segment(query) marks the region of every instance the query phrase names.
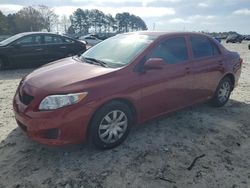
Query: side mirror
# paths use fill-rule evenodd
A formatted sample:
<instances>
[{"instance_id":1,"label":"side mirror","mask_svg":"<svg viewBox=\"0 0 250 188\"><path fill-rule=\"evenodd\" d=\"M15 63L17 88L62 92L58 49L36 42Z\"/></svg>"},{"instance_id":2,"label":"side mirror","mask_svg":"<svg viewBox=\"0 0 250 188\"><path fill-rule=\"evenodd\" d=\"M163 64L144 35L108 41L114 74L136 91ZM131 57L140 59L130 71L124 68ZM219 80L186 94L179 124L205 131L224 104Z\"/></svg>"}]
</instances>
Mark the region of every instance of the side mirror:
<instances>
[{"instance_id":1,"label":"side mirror","mask_svg":"<svg viewBox=\"0 0 250 188\"><path fill-rule=\"evenodd\" d=\"M160 69L162 69L166 64L162 58L151 58L147 60L144 65L144 70Z\"/></svg>"}]
</instances>

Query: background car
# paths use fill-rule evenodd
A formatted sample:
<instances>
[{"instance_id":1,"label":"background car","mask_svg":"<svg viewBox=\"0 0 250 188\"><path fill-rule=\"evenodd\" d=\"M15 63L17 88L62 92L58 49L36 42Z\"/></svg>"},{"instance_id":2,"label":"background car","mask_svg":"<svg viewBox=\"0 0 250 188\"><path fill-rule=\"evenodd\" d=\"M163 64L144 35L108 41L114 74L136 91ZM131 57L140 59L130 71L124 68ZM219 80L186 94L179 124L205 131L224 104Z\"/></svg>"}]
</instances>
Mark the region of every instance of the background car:
<instances>
[{"instance_id":1,"label":"background car","mask_svg":"<svg viewBox=\"0 0 250 188\"><path fill-rule=\"evenodd\" d=\"M250 41L250 35L245 35L244 38L244 40Z\"/></svg>"},{"instance_id":2,"label":"background car","mask_svg":"<svg viewBox=\"0 0 250 188\"><path fill-rule=\"evenodd\" d=\"M81 41L86 41L87 43L87 45L91 46L91 47L103 41L93 36L89 35L87 36L85 36L79 37L80 42Z\"/></svg>"},{"instance_id":3,"label":"background car","mask_svg":"<svg viewBox=\"0 0 250 188\"><path fill-rule=\"evenodd\" d=\"M28 67L42 65L49 62L70 56L83 53L86 49L86 43L64 36L56 34L51 33L39 32L29 32L25 33L21 33L13 36L5 40L0 42L0 69L12 67Z\"/></svg>"},{"instance_id":4,"label":"background car","mask_svg":"<svg viewBox=\"0 0 250 188\"><path fill-rule=\"evenodd\" d=\"M214 37L214 39L216 39L220 44L221 42L221 38L219 37Z\"/></svg>"},{"instance_id":5,"label":"background car","mask_svg":"<svg viewBox=\"0 0 250 188\"><path fill-rule=\"evenodd\" d=\"M238 34L231 34L233 35L229 35L228 38L227 36L226 43L232 42L230 43L237 43L237 42L241 43L244 38L242 38L244 37Z\"/></svg>"}]
</instances>

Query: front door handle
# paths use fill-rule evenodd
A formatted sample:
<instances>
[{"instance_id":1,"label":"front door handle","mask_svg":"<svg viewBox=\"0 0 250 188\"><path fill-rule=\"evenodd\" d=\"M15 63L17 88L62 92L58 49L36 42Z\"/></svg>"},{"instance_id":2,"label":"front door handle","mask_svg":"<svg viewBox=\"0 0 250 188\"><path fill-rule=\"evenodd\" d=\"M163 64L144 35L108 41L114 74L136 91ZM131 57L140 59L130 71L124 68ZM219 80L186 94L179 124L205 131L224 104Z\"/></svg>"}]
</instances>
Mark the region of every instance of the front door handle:
<instances>
[{"instance_id":1,"label":"front door handle","mask_svg":"<svg viewBox=\"0 0 250 188\"><path fill-rule=\"evenodd\" d=\"M66 46L62 46L59 48L64 49L66 48Z\"/></svg>"},{"instance_id":2,"label":"front door handle","mask_svg":"<svg viewBox=\"0 0 250 188\"><path fill-rule=\"evenodd\" d=\"M35 49L35 51L42 51L44 49L40 48L36 48L38 49Z\"/></svg>"}]
</instances>

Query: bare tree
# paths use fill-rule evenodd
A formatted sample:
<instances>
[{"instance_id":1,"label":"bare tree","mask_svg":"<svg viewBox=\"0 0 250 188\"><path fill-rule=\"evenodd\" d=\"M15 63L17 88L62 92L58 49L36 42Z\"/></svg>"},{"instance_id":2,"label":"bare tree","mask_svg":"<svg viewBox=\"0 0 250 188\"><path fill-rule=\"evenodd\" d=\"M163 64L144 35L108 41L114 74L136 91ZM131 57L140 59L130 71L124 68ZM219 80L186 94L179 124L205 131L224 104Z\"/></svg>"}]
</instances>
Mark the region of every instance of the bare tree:
<instances>
[{"instance_id":1,"label":"bare tree","mask_svg":"<svg viewBox=\"0 0 250 188\"><path fill-rule=\"evenodd\" d=\"M43 25L44 29L46 29L49 33L55 25L58 23L58 15L55 14L53 9L44 5L39 5L37 9L39 13L40 13L43 20Z\"/></svg>"},{"instance_id":2,"label":"bare tree","mask_svg":"<svg viewBox=\"0 0 250 188\"><path fill-rule=\"evenodd\" d=\"M60 18L60 23L61 29L64 33L68 33L67 32L71 24L70 19L65 15L64 15Z\"/></svg>"},{"instance_id":3,"label":"bare tree","mask_svg":"<svg viewBox=\"0 0 250 188\"><path fill-rule=\"evenodd\" d=\"M20 12L19 10L15 16L15 23L17 30L17 32L36 31L40 31L43 27L43 20L40 13L34 8L30 6L29 7L25 7L20 10Z\"/></svg>"}]
</instances>

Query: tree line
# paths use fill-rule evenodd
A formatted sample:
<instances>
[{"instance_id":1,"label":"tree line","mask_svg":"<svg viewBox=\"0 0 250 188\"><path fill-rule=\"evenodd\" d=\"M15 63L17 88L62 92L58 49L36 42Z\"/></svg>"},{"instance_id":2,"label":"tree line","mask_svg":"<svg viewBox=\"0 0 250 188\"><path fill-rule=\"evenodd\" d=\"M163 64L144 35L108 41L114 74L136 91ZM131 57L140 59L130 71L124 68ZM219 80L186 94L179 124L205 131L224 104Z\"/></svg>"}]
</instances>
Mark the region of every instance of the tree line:
<instances>
[{"instance_id":1,"label":"tree line","mask_svg":"<svg viewBox=\"0 0 250 188\"><path fill-rule=\"evenodd\" d=\"M133 31L143 30L147 30L147 27L145 23L140 17L126 12L122 13L117 13L115 17L110 14L106 14L101 11L97 9L88 10L88 9L83 10L79 8L75 11L69 17L65 16L60 17L56 14L52 8L42 5L40 5L35 7L31 6L25 7L18 11L17 13L5 15L0 11L0 35L11 35L16 34L21 32L36 31L60 31L66 34L83 35L91 32L100 33L104 33L115 32L119 33Z\"/></svg>"},{"instance_id":2,"label":"tree line","mask_svg":"<svg viewBox=\"0 0 250 188\"><path fill-rule=\"evenodd\" d=\"M147 30L147 27L144 21L138 16L124 12L125 13L117 13L115 17L114 17L110 14L106 14L101 11L96 9L90 10L85 10L78 8L70 17L71 25L68 30L69 33L77 33L84 34L89 33L90 29L94 29L94 32L106 32L115 31L121 33L121 32L125 32L143 30Z\"/></svg>"}]
</instances>

